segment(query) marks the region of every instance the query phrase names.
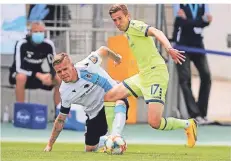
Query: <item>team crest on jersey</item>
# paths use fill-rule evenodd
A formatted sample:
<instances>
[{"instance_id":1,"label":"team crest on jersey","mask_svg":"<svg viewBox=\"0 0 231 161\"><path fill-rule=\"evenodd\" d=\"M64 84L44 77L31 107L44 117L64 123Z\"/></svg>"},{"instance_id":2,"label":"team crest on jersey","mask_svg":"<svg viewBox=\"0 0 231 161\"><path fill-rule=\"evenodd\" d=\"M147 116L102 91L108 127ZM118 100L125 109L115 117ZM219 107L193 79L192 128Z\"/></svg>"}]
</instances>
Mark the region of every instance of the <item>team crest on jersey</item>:
<instances>
[{"instance_id":1,"label":"team crest on jersey","mask_svg":"<svg viewBox=\"0 0 231 161\"><path fill-rule=\"evenodd\" d=\"M133 22L131 22L131 25L135 25L135 23Z\"/></svg>"},{"instance_id":2,"label":"team crest on jersey","mask_svg":"<svg viewBox=\"0 0 231 161\"><path fill-rule=\"evenodd\" d=\"M92 55L92 56L88 58L95 64L98 62L98 58L96 56Z\"/></svg>"},{"instance_id":3,"label":"team crest on jersey","mask_svg":"<svg viewBox=\"0 0 231 161\"><path fill-rule=\"evenodd\" d=\"M30 58L32 57L33 54L34 56L34 52L30 51L27 51L27 57Z\"/></svg>"},{"instance_id":4,"label":"team crest on jersey","mask_svg":"<svg viewBox=\"0 0 231 161\"><path fill-rule=\"evenodd\" d=\"M86 76L89 80L90 79L92 78L92 74L88 74L90 73L86 74Z\"/></svg>"}]
</instances>

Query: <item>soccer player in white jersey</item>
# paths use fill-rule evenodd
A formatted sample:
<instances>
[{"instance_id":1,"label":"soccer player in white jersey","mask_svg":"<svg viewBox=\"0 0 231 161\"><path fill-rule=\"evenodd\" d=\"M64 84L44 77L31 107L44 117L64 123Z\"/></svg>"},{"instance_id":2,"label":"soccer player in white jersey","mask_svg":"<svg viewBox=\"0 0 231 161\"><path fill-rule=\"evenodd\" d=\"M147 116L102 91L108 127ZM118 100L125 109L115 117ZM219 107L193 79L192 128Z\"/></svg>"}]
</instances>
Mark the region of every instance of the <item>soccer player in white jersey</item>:
<instances>
[{"instance_id":1,"label":"soccer player in white jersey","mask_svg":"<svg viewBox=\"0 0 231 161\"><path fill-rule=\"evenodd\" d=\"M53 62L53 66L57 74L61 78L62 82L59 90L61 97L61 107L60 112L58 116L55 121L50 138L47 145L43 151L51 151L54 143L59 135L63 128L66 117L70 110L71 104L78 104L83 106L85 112L88 117L87 122L86 120L87 131L85 135L85 151L89 152L96 151L104 145L104 140L108 129L104 106L104 96L113 86L117 84L107 73L104 69L100 67L102 61L102 57L106 57L107 56L114 60L117 65L121 62L121 55L116 54L106 47L100 47L96 52L92 52L87 58L80 62L74 65L68 55L69 54L63 53L57 54L54 58ZM112 135L121 135L122 131L124 127L127 116L128 101L125 99L117 101L114 109L115 117L112 126Z\"/></svg>"}]
</instances>

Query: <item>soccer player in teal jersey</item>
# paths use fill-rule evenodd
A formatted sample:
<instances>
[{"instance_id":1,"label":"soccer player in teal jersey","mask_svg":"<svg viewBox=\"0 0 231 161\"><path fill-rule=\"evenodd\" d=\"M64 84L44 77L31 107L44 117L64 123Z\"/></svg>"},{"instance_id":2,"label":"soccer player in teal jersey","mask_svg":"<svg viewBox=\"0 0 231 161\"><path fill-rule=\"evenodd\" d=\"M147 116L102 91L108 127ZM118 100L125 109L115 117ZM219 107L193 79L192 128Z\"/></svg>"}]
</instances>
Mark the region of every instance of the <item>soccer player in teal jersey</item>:
<instances>
[{"instance_id":1,"label":"soccer player in teal jersey","mask_svg":"<svg viewBox=\"0 0 231 161\"><path fill-rule=\"evenodd\" d=\"M156 47L152 38L153 36L163 45L167 52L172 58L175 62L181 64L184 60L185 57L180 53L184 52L172 48L170 43L162 31L148 25L141 21L131 20L130 17L127 6L123 4L117 4L110 7L109 13L114 23L119 30L124 32L128 40L130 48L136 60L138 65L139 73L131 77L126 79L121 83L111 89L105 96L105 101L115 101L119 99L127 97L131 95L136 97L143 96L145 101L148 105L148 122L152 128L159 130L173 130L181 128L185 129L188 140L187 141L187 147L193 147L197 139L197 122L193 119L186 120L178 119L172 117L164 118L162 116L164 110L165 98L168 85L169 77L168 70L164 60L159 53Z\"/></svg>"}]
</instances>

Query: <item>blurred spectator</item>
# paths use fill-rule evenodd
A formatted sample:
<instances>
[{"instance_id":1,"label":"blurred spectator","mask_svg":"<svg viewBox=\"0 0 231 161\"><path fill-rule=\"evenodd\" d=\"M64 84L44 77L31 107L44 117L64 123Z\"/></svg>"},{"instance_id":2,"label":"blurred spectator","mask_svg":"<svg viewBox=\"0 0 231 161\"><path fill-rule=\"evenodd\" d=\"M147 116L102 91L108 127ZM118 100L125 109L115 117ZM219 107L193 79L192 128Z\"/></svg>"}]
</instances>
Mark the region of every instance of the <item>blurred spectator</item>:
<instances>
[{"instance_id":1,"label":"blurred spectator","mask_svg":"<svg viewBox=\"0 0 231 161\"><path fill-rule=\"evenodd\" d=\"M57 28L64 27L70 27L70 23L69 20L71 20L70 10L69 9L68 5L52 5L38 4L34 5L34 4L29 6L28 21L31 22L41 20L44 22L47 27L52 27L56 29L53 31L49 31L50 35L50 38L54 43L56 47L56 52L59 52L66 51L65 41L66 37L66 31L59 31L59 29Z\"/></svg>"},{"instance_id":2,"label":"blurred spectator","mask_svg":"<svg viewBox=\"0 0 231 161\"><path fill-rule=\"evenodd\" d=\"M227 47L230 48L231 48L231 34L228 34L227 37Z\"/></svg>"},{"instance_id":3,"label":"blurred spectator","mask_svg":"<svg viewBox=\"0 0 231 161\"><path fill-rule=\"evenodd\" d=\"M10 69L10 75L9 80L12 85L16 84L15 92L16 94L16 102L25 102L25 89L38 89L38 88L46 90L52 90L55 86L54 95L54 101L55 107L59 104L60 100L59 90L58 89L61 82L58 76L56 76L55 72L52 66L52 61L55 54L55 48L53 42L45 37L45 25L41 22L32 22L30 32L25 38L20 40L16 43L14 56L14 60L11 68Z\"/></svg>"},{"instance_id":4,"label":"blurred spectator","mask_svg":"<svg viewBox=\"0 0 231 161\"><path fill-rule=\"evenodd\" d=\"M35 5L33 4L29 6L28 21L32 22L35 21L43 21L47 27L70 27L69 21L71 18L70 11L68 7L68 5L53 5L37 4ZM59 36L61 32L59 31L52 31L50 32L51 38L52 38L56 36Z\"/></svg>"},{"instance_id":5,"label":"blurred spectator","mask_svg":"<svg viewBox=\"0 0 231 161\"><path fill-rule=\"evenodd\" d=\"M177 65L177 67L179 78L179 82L181 86L186 104L190 117L196 118L199 123L202 124L208 123L207 116L208 103L211 85L211 77L206 55L205 54L193 53L185 52L186 60L182 65ZM194 47L204 49L203 37L202 34L203 28L209 25L212 20L212 16L209 13L208 9L208 5L204 4L179 4L174 6L174 12L176 16L174 26L173 39L176 44L190 47ZM192 61L197 69L199 73L201 81L199 95L197 103L193 96L191 88L191 76L190 61Z\"/></svg>"}]
</instances>

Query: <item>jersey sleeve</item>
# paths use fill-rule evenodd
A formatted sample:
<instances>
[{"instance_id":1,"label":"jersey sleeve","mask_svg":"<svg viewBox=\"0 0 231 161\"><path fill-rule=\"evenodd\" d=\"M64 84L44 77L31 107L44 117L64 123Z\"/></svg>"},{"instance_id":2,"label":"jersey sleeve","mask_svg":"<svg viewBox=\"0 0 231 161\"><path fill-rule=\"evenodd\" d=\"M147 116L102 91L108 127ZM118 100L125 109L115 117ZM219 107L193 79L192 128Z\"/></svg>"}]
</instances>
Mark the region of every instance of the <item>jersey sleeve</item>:
<instances>
[{"instance_id":1,"label":"jersey sleeve","mask_svg":"<svg viewBox=\"0 0 231 161\"><path fill-rule=\"evenodd\" d=\"M61 104L60 113L61 113L65 115L69 114L70 109L71 107L71 103L69 101L61 99L63 100L61 100Z\"/></svg>"},{"instance_id":2,"label":"jersey sleeve","mask_svg":"<svg viewBox=\"0 0 231 161\"><path fill-rule=\"evenodd\" d=\"M83 63L89 67L96 66L100 66L102 62L102 59L100 55L96 52L91 52L91 53L88 57L81 61L81 63Z\"/></svg>"},{"instance_id":3,"label":"jersey sleeve","mask_svg":"<svg viewBox=\"0 0 231 161\"><path fill-rule=\"evenodd\" d=\"M61 105L66 108L70 108L71 106L71 102L70 104L69 100L66 100L61 98L62 100L61 101Z\"/></svg>"},{"instance_id":4,"label":"jersey sleeve","mask_svg":"<svg viewBox=\"0 0 231 161\"><path fill-rule=\"evenodd\" d=\"M59 89L61 100L61 104L60 113L65 114L69 114L69 113L71 106L71 101L67 98L66 98L64 94L64 89L63 91L62 86L61 84L60 91Z\"/></svg>"},{"instance_id":5,"label":"jersey sleeve","mask_svg":"<svg viewBox=\"0 0 231 161\"><path fill-rule=\"evenodd\" d=\"M146 36L146 37L148 36L147 33L150 26L141 21L133 20L131 20L129 26L128 31L127 29L126 33L137 36Z\"/></svg>"},{"instance_id":6,"label":"jersey sleeve","mask_svg":"<svg viewBox=\"0 0 231 161\"><path fill-rule=\"evenodd\" d=\"M70 106L69 108L67 108L61 105L60 112L61 113L65 115L69 114L70 110Z\"/></svg>"}]
</instances>

